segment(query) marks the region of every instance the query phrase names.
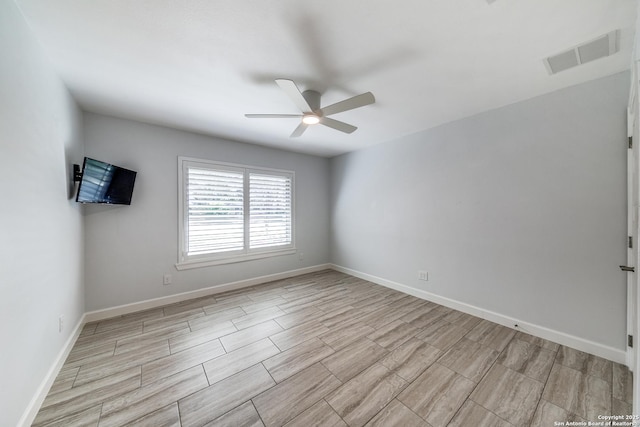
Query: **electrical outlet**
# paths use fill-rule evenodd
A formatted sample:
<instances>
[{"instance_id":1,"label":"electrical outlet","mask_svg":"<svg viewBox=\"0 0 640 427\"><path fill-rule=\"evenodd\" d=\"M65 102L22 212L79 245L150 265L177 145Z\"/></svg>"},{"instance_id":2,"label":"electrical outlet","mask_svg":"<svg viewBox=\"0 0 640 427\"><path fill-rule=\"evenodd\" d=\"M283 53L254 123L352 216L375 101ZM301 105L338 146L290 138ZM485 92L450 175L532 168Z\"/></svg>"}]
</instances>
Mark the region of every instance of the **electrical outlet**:
<instances>
[{"instance_id":1,"label":"electrical outlet","mask_svg":"<svg viewBox=\"0 0 640 427\"><path fill-rule=\"evenodd\" d=\"M163 285L170 285L172 282L172 276L169 274L165 274L163 277Z\"/></svg>"},{"instance_id":2,"label":"electrical outlet","mask_svg":"<svg viewBox=\"0 0 640 427\"><path fill-rule=\"evenodd\" d=\"M426 271L418 271L418 280L424 281L428 281L428 272Z\"/></svg>"},{"instance_id":3,"label":"electrical outlet","mask_svg":"<svg viewBox=\"0 0 640 427\"><path fill-rule=\"evenodd\" d=\"M59 332L60 334L63 330L64 326L64 317L65 316L61 315L59 317Z\"/></svg>"},{"instance_id":4,"label":"electrical outlet","mask_svg":"<svg viewBox=\"0 0 640 427\"><path fill-rule=\"evenodd\" d=\"M300 261L304 260L304 254L303 252L299 252L298 256Z\"/></svg>"}]
</instances>

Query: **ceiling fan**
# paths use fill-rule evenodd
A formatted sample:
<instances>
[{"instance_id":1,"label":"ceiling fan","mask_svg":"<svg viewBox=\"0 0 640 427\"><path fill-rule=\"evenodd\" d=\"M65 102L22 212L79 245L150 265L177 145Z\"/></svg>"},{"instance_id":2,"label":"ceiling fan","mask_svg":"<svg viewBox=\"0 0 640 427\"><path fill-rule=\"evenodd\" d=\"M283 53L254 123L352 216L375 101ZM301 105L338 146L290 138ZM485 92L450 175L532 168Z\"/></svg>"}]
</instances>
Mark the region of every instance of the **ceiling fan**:
<instances>
[{"instance_id":1,"label":"ceiling fan","mask_svg":"<svg viewBox=\"0 0 640 427\"><path fill-rule=\"evenodd\" d=\"M357 127L351 125L328 117L330 115L350 110L371 104L375 102L375 97L370 91L330 105L323 108L320 107L320 102L321 94L313 90L308 90L301 92L292 80L284 79L276 79L275 81L301 111L303 114L244 114L248 118L302 118L301 122L289 137L300 137L310 125L321 124L345 133L349 134L355 131Z\"/></svg>"}]
</instances>

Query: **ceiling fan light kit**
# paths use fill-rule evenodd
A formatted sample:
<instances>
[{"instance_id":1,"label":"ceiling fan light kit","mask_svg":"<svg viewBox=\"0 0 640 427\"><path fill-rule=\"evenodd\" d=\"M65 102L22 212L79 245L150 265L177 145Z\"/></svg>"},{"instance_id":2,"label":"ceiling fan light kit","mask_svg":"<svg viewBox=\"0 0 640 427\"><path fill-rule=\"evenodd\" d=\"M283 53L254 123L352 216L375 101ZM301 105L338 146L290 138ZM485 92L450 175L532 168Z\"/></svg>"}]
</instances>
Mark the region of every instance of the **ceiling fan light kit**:
<instances>
[{"instance_id":1,"label":"ceiling fan light kit","mask_svg":"<svg viewBox=\"0 0 640 427\"><path fill-rule=\"evenodd\" d=\"M312 125L317 124L320 122L320 118L317 115L313 114L307 114L303 116L302 121L303 122L308 125Z\"/></svg>"},{"instance_id":2,"label":"ceiling fan light kit","mask_svg":"<svg viewBox=\"0 0 640 427\"><path fill-rule=\"evenodd\" d=\"M337 120L326 117L326 116L358 108L375 103L375 98L371 92L367 92L330 105L323 108L320 107L320 101L321 95L318 91L308 90L301 92L292 80L284 79L277 79L276 82L279 86L289 97L300 110L303 114L246 114L245 117L250 118L301 118L301 122L290 136L295 137L301 136L309 125L321 124L339 131L346 133L352 133L358 128L351 125Z\"/></svg>"}]
</instances>

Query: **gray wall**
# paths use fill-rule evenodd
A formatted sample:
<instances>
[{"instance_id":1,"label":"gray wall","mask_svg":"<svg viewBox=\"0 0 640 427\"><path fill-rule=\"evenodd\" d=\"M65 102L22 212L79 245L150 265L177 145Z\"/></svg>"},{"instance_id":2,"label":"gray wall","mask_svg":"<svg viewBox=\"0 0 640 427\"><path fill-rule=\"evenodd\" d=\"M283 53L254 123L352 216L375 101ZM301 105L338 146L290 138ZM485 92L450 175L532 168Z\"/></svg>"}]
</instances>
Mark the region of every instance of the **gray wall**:
<instances>
[{"instance_id":1,"label":"gray wall","mask_svg":"<svg viewBox=\"0 0 640 427\"><path fill-rule=\"evenodd\" d=\"M617 267L626 261L626 107L629 84L629 73L621 73L455 122L368 149L334 158L331 162L331 257L336 264L609 346L624 350L626 300L625 275ZM417 281L417 270L428 270L429 282Z\"/></svg>"},{"instance_id":2,"label":"gray wall","mask_svg":"<svg viewBox=\"0 0 640 427\"><path fill-rule=\"evenodd\" d=\"M84 311L82 218L79 207L71 199L71 164L83 161L79 112L63 85L57 77L14 2L2 0L0 6L0 257L0 344L0 426L15 426L37 391ZM58 333L58 318L64 315L65 327L62 333Z\"/></svg>"},{"instance_id":3,"label":"gray wall","mask_svg":"<svg viewBox=\"0 0 640 427\"><path fill-rule=\"evenodd\" d=\"M132 202L131 206L85 206L86 248L86 303L88 311L116 306L261 276L327 263L329 259L329 206L329 159L282 151L209 137L173 129L95 114L85 113L84 120L86 155L138 171ZM179 271L176 270L178 240L177 175L177 156L185 156L295 171L296 240L298 251L304 253L304 260L300 261L297 255L287 255L252 261ZM162 286L163 273L173 274L173 285Z\"/></svg>"}]
</instances>

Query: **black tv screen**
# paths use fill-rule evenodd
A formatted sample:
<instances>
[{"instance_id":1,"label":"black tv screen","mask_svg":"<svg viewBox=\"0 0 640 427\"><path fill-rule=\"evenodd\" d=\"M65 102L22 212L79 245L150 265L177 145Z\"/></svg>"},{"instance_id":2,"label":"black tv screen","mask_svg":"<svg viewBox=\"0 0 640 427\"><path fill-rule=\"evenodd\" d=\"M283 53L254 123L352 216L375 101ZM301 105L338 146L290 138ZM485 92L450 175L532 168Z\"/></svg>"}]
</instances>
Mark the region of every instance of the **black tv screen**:
<instances>
[{"instance_id":1,"label":"black tv screen","mask_svg":"<svg viewBox=\"0 0 640 427\"><path fill-rule=\"evenodd\" d=\"M84 203L117 204L130 205L131 201L134 184L137 172L126 169L93 159L85 157L83 166L82 175L76 199L77 202Z\"/></svg>"}]
</instances>

